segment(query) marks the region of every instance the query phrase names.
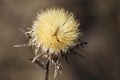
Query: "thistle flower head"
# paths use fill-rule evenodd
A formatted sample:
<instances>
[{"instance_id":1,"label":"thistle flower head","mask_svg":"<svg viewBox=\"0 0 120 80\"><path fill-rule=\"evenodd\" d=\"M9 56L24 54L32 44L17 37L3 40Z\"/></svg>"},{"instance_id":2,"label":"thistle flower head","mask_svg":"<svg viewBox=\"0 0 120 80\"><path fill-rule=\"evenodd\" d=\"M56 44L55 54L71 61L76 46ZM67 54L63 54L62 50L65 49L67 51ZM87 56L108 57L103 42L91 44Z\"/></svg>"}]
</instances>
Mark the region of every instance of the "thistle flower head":
<instances>
[{"instance_id":1,"label":"thistle flower head","mask_svg":"<svg viewBox=\"0 0 120 80\"><path fill-rule=\"evenodd\" d=\"M33 43L30 45L34 45L42 50L42 52L46 53L46 51L49 55L49 53L56 54L60 53L61 52L67 52L69 48L75 46L76 44L77 39L80 32L78 30L79 25L80 25L75 19L72 13L68 13L68 11L66 11L63 9L50 9L48 10L47 10L37 15L36 19L33 24L32 29L29 31L32 31L30 35L31 35L32 39L30 42ZM31 42L32 41L34 42Z\"/></svg>"},{"instance_id":2,"label":"thistle flower head","mask_svg":"<svg viewBox=\"0 0 120 80\"><path fill-rule=\"evenodd\" d=\"M64 10L64 9L53 8L51 9L47 9L46 11L42 11L40 14L39 12L34 22L33 23L32 28L27 32L24 33L27 34L29 41L28 46L32 46L35 51L35 56L33 60L34 63L35 59L36 61L38 57L42 56L47 59L46 60L51 62L51 63L55 65L55 77L60 67L60 63L59 58L63 57L62 56L62 54L66 54L69 49L74 47L76 44L77 46L79 34L81 34L81 33L78 29L78 28L80 24L75 18L73 14L74 13L69 13L69 12Z\"/></svg>"}]
</instances>

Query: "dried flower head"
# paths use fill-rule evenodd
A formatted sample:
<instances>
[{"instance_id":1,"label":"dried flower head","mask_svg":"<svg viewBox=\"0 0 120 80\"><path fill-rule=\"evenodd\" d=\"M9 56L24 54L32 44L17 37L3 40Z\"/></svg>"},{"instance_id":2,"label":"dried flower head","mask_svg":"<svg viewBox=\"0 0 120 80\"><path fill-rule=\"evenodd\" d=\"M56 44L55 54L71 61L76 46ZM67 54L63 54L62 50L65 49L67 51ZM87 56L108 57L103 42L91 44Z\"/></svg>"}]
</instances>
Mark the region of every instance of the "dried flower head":
<instances>
[{"instance_id":1,"label":"dried flower head","mask_svg":"<svg viewBox=\"0 0 120 80\"><path fill-rule=\"evenodd\" d=\"M74 13L69 13L69 12L64 10L64 9L53 8L51 9L47 9L46 11L42 11L39 15L39 12L38 14L35 21L33 23L32 27L29 31L25 32L29 40L28 46L32 46L35 51L35 56L32 62L35 62L40 56L45 58L48 63L55 65L55 72L54 76L55 78L57 74L60 69L60 64L61 66L59 59L64 55L66 55L70 48L72 48L76 45L78 44L78 39L81 34L81 33L78 29L78 28L80 24L75 18L73 14Z\"/></svg>"}]
</instances>

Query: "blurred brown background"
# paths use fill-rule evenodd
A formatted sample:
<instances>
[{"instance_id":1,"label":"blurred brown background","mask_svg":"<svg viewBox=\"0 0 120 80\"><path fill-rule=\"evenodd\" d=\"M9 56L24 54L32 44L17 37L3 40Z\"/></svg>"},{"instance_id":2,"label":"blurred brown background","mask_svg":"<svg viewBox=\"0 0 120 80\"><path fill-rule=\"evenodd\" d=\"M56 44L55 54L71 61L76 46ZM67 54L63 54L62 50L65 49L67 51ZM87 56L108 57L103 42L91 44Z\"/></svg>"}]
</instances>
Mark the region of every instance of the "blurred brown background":
<instances>
[{"instance_id":1,"label":"blurred brown background","mask_svg":"<svg viewBox=\"0 0 120 80\"><path fill-rule=\"evenodd\" d=\"M81 26L80 26L84 35L82 36L82 40L88 42L88 44L81 53L81 54L85 56L85 60L77 56L70 56L69 61L70 59L70 63L68 65L64 60L63 63L63 74L61 77L60 75L54 80L120 80L120 0L0 0L0 80L44 80L45 75L45 71L41 68L36 65L31 63L28 59L33 57L33 50L30 48L14 48L13 45L18 44L22 44L27 43L27 41L25 35L18 29L21 28L26 29L27 27L31 27L32 23L32 22L35 18L37 12L43 9L49 8L54 6L61 7L73 12L76 16L76 18L80 20ZM50 74L50 79L48 80L53 80L52 76L54 74ZM51 72L49 73L53 73L53 68L49 71Z\"/></svg>"}]
</instances>

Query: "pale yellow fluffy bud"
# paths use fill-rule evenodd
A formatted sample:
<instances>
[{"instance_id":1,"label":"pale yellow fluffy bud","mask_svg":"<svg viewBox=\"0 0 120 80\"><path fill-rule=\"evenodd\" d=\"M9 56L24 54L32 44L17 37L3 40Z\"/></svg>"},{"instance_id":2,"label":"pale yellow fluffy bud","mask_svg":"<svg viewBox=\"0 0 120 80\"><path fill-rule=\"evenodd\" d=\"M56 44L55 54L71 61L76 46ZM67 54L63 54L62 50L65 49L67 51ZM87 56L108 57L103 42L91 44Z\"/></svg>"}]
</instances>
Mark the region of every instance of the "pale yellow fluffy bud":
<instances>
[{"instance_id":1,"label":"pale yellow fluffy bud","mask_svg":"<svg viewBox=\"0 0 120 80\"><path fill-rule=\"evenodd\" d=\"M25 32L29 40L29 43L27 44L19 45L15 45L15 47L28 46L32 46L35 51L35 56L32 62L34 62L41 56L45 58L47 63L53 63L51 64L55 65L55 72L54 77L56 77L57 73L61 70L60 65L61 65L59 59L64 55L65 57L68 50L69 52L69 49L74 47L74 46L78 44L78 39L81 33L78 28L80 25L73 15L73 13L69 13L69 12L64 10L64 9L63 9L54 8L43 11L37 15L36 19L34 21L31 29L27 32ZM46 65L46 69L47 69L48 65ZM46 64L45 62L44 64Z\"/></svg>"},{"instance_id":2,"label":"pale yellow fluffy bud","mask_svg":"<svg viewBox=\"0 0 120 80\"><path fill-rule=\"evenodd\" d=\"M48 52L49 53L57 53L55 54L62 52L67 52L69 48L75 46L76 44L77 39L80 32L79 32L78 28L80 24L76 21L72 13L68 13L68 11L66 11L63 9L49 9L37 15L36 20L35 20L33 25L31 31L34 31L30 34L32 35L32 39L35 39L36 41L36 43L32 45L36 45L39 44L39 46L37 47L41 48L41 49L44 53Z\"/></svg>"}]
</instances>

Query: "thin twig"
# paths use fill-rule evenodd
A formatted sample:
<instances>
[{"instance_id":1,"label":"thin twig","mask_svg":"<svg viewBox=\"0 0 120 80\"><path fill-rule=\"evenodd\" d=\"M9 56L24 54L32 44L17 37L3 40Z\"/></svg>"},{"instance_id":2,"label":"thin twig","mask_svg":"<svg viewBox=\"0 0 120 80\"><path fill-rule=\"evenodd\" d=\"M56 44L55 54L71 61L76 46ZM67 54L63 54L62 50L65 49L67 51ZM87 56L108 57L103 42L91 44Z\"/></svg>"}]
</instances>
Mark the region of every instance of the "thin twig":
<instances>
[{"instance_id":1,"label":"thin twig","mask_svg":"<svg viewBox=\"0 0 120 80\"><path fill-rule=\"evenodd\" d=\"M48 80L49 74L49 69L50 61L49 59L46 65L46 71L45 76L45 80Z\"/></svg>"}]
</instances>

